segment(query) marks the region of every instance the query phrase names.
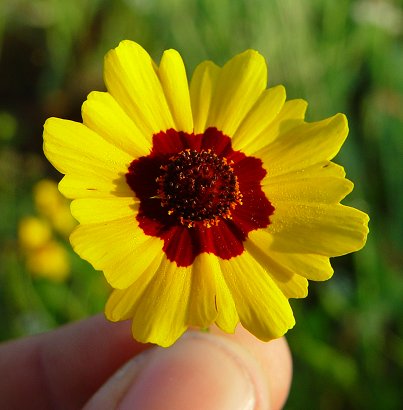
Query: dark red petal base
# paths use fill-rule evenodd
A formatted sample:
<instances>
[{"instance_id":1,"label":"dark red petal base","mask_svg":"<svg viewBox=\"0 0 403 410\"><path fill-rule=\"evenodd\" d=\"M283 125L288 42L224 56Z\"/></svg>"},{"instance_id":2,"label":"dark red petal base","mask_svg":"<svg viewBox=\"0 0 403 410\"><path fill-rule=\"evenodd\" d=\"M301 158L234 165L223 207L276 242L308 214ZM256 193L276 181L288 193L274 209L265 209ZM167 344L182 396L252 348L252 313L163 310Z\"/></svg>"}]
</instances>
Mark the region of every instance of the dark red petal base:
<instances>
[{"instance_id":1,"label":"dark red petal base","mask_svg":"<svg viewBox=\"0 0 403 410\"><path fill-rule=\"evenodd\" d=\"M178 266L186 267L192 264L196 256L204 252L211 253L223 259L228 259L241 254L244 250L243 244L249 232L270 225L269 217L274 213L274 208L261 189L260 183L266 173L259 158L245 156L242 152L233 150L231 144L231 139L215 128L209 128L202 134L189 134L171 129L165 132L161 132L153 136L153 147L151 153L132 162L126 175L126 179L128 184L140 200L140 205L137 219L145 234L161 238L164 242L163 250L170 261L176 262ZM197 223L191 227L184 226L175 216L168 214L167 209L161 206L161 200L158 196L159 185L157 181L161 174L161 167L166 166L171 157L187 149L199 151L211 149L218 157L224 157L229 161L233 161L232 165L233 171L238 180L240 193L242 194L242 204L238 204L231 212L232 219L221 219L218 224L210 227Z\"/></svg>"}]
</instances>

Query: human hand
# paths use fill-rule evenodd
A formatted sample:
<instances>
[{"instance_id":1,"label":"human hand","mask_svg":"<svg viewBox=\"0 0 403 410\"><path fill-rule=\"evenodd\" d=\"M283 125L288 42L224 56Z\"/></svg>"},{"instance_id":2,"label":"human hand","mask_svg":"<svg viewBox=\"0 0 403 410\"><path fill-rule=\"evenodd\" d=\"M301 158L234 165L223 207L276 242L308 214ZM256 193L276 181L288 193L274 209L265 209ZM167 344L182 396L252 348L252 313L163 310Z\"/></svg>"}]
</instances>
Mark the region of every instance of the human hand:
<instances>
[{"instance_id":1,"label":"human hand","mask_svg":"<svg viewBox=\"0 0 403 410\"><path fill-rule=\"evenodd\" d=\"M0 344L0 394L2 406L8 409L77 409L85 405L85 410L120 409L159 409L192 410L281 409L287 397L291 379L291 358L284 338L267 343L260 342L240 327L234 335L227 335L214 328L208 333L197 331L188 332L175 344L167 349L138 343L132 340L129 322L111 324L99 315L45 334Z\"/></svg>"}]
</instances>

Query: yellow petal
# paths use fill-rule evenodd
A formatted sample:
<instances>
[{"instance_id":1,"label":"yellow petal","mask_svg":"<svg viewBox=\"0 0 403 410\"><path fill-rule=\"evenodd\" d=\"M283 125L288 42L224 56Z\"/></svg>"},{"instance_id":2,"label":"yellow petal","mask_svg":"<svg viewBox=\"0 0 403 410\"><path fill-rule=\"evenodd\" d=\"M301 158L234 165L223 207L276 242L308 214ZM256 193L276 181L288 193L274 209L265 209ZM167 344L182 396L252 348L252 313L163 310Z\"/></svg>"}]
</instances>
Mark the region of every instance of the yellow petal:
<instances>
[{"instance_id":1,"label":"yellow petal","mask_svg":"<svg viewBox=\"0 0 403 410\"><path fill-rule=\"evenodd\" d=\"M88 96L82 107L82 111L83 123L102 137L107 141L129 154L133 159L137 157L148 155L151 149L151 136L145 137L112 96L106 92L91 92Z\"/></svg>"},{"instance_id":2,"label":"yellow petal","mask_svg":"<svg viewBox=\"0 0 403 410\"><path fill-rule=\"evenodd\" d=\"M87 198L74 200L71 204L71 211L74 217L82 224L87 224L105 222L120 219L126 217L130 217L135 218L138 212L139 202L133 198L125 198L113 197L111 198Z\"/></svg>"},{"instance_id":3,"label":"yellow petal","mask_svg":"<svg viewBox=\"0 0 403 410\"><path fill-rule=\"evenodd\" d=\"M261 151L265 154L265 147L274 142L279 136L289 132L291 130L304 123L304 120L307 104L304 100L298 99L293 99L285 102L278 114L268 126L259 133L251 143L243 147L242 151L247 155L259 157Z\"/></svg>"},{"instance_id":4,"label":"yellow petal","mask_svg":"<svg viewBox=\"0 0 403 410\"><path fill-rule=\"evenodd\" d=\"M266 87L267 83L267 67L264 59L260 54L253 50L247 50L228 61L220 71L217 81L215 92L212 99L209 116L207 122L207 126L216 127L225 134L229 136L233 136L241 122L256 102Z\"/></svg>"},{"instance_id":5,"label":"yellow petal","mask_svg":"<svg viewBox=\"0 0 403 410\"><path fill-rule=\"evenodd\" d=\"M236 327L239 322L239 317L236 308L234 300L226 282L222 274L216 276L217 283L217 287L216 302L218 313L215 324L226 333L234 333ZM219 259L216 257L217 263Z\"/></svg>"},{"instance_id":6,"label":"yellow petal","mask_svg":"<svg viewBox=\"0 0 403 410\"><path fill-rule=\"evenodd\" d=\"M170 49L164 52L159 66L158 73L168 103L176 125L175 129L178 131L185 131L189 133L193 132L193 121L190 100L188 83L185 68L180 54L175 50Z\"/></svg>"},{"instance_id":7,"label":"yellow petal","mask_svg":"<svg viewBox=\"0 0 403 410\"><path fill-rule=\"evenodd\" d=\"M216 257L207 253L203 253L197 256L192 265L192 271L191 290L189 304L189 316L188 321L189 325L196 326L203 328L208 328L215 320L217 316L216 298L217 288L217 282L216 277L222 274Z\"/></svg>"},{"instance_id":8,"label":"yellow petal","mask_svg":"<svg viewBox=\"0 0 403 410\"><path fill-rule=\"evenodd\" d=\"M121 42L117 48L109 51L105 58L105 64L104 75L107 88L110 93L142 132L146 138L150 138L154 133L167 130L175 127L174 121L171 114L160 82L154 67L154 63L148 53L139 45L131 41L126 40Z\"/></svg>"},{"instance_id":9,"label":"yellow petal","mask_svg":"<svg viewBox=\"0 0 403 410\"><path fill-rule=\"evenodd\" d=\"M274 251L270 248L270 257L280 265L310 280L319 281L327 280L332 277L333 273L333 268L332 268L328 257L320 255L310 254L284 253Z\"/></svg>"},{"instance_id":10,"label":"yellow petal","mask_svg":"<svg viewBox=\"0 0 403 410\"><path fill-rule=\"evenodd\" d=\"M322 161L305 168L291 171L280 175L275 175L267 174L262 181L262 186L265 186L269 184L282 184L287 183L290 181L294 181L305 180L309 178L335 178L333 177L344 178L345 176L345 172L343 167L334 163L330 161Z\"/></svg>"},{"instance_id":11,"label":"yellow petal","mask_svg":"<svg viewBox=\"0 0 403 410\"><path fill-rule=\"evenodd\" d=\"M192 285L189 306L189 316L188 323L193 326L197 326L203 328L207 328L215 321L220 328L229 333L233 333L239 320L234 301L224 280L218 258L212 254L203 253L195 259L192 269Z\"/></svg>"},{"instance_id":12,"label":"yellow petal","mask_svg":"<svg viewBox=\"0 0 403 410\"><path fill-rule=\"evenodd\" d=\"M191 80L190 87L190 94L194 125L194 131L196 134L205 132L206 124L208 117L213 95L220 70L220 68L210 61L205 61L196 67Z\"/></svg>"},{"instance_id":13,"label":"yellow petal","mask_svg":"<svg viewBox=\"0 0 403 410\"><path fill-rule=\"evenodd\" d=\"M286 298L303 298L307 296L308 292L308 282L304 277L300 276L295 272L280 264L278 262L272 255L264 239L264 235L261 229L250 233L248 238L244 244L246 251L250 253L270 276L283 293Z\"/></svg>"},{"instance_id":14,"label":"yellow petal","mask_svg":"<svg viewBox=\"0 0 403 410\"><path fill-rule=\"evenodd\" d=\"M272 126L280 127L282 132L287 131L292 128L294 128L293 123L299 125L305 117L306 110L308 105L306 101L301 99L293 99L285 102L279 114L276 118L275 123L273 121Z\"/></svg>"},{"instance_id":15,"label":"yellow petal","mask_svg":"<svg viewBox=\"0 0 403 410\"><path fill-rule=\"evenodd\" d=\"M274 141L281 135L286 133L297 126L302 124L305 117L305 113L307 108L307 102L301 99L293 99L285 102L281 110L271 124L267 128L263 130L262 135L259 136L259 140L266 141L266 144L272 143ZM253 155L256 151L251 151L250 154L248 150L247 155Z\"/></svg>"},{"instance_id":16,"label":"yellow petal","mask_svg":"<svg viewBox=\"0 0 403 410\"><path fill-rule=\"evenodd\" d=\"M74 199L75 198L106 198L127 197L131 198L135 195L126 182L125 174L111 178L98 176L91 173L88 175L67 175L59 182L59 189L62 194L68 198Z\"/></svg>"},{"instance_id":17,"label":"yellow petal","mask_svg":"<svg viewBox=\"0 0 403 410\"><path fill-rule=\"evenodd\" d=\"M260 97L242 122L232 138L232 145L235 150L241 150L246 153L249 152L255 152L267 144L267 139L263 133L265 129L267 129L280 112L284 104L286 96L285 89L283 86L277 86L263 91Z\"/></svg>"},{"instance_id":18,"label":"yellow petal","mask_svg":"<svg viewBox=\"0 0 403 410\"><path fill-rule=\"evenodd\" d=\"M283 293L286 298L303 298L307 297L308 293L308 280L302 276L295 274L287 276L274 275L274 271L275 272L282 272L286 270L280 264L277 271L276 265L274 261L272 261L271 267L273 274L271 275L276 284Z\"/></svg>"},{"instance_id":19,"label":"yellow petal","mask_svg":"<svg viewBox=\"0 0 403 410\"><path fill-rule=\"evenodd\" d=\"M124 289L130 286L143 273L162 250L163 242L158 238L144 234L142 229L138 225L135 216L129 216L117 220L100 223L81 225L76 228L71 235L70 240L74 249L79 256L91 263L96 270L103 270L106 278L112 287L120 289Z\"/></svg>"},{"instance_id":20,"label":"yellow petal","mask_svg":"<svg viewBox=\"0 0 403 410\"><path fill-rule=\"evenodd\" d=\"M293 314L287 299L269 275L255 259L245 251L242 255L226 260L220 260L220 264L226 282L233 296L242 325L253 334L260 339L264 341L280 337L295 324Z\"/></svg>"},{"instance_id":21,"label":"yellow petal","mask_svg":"<svg viewBox=\"0 0 403 410\"><path fill-rule=\"evenodd\" d=\"M287 202L279 202L275 205L275 213L270 217L271 223L266 230L271 234L270 246L274 251L289 253L312 253L327 256L338 256L361 249L365 243L368 231L368 215L356 209L339 204L335 205L319 204L315 205L301 204L294 204Z\"/></svg>"},{"instance_id":22,"label":"yellow petal","mask_svg":"<svg viewBox=\"0 0 403 410\"><path fill-rule=\"evenodd\" d=\"M81 123L55 118L49 118L46 122L44 128L44 150L45 154L49 160L61 173L98 178L113 179L117 178L119 174L126 173L132 157L115 146L106 141L97 134Z\"/></svg>"},{"instance_id":23,"label":"yellow petal","mask_svg":"<svg viewBox=\"0 0 403 410\"><path fill-rule=\"evenodd\" d=\"M316 163L330 160L336 155L344 141L348 133L348 127L346 117L340 113L335 116L325 120L313 123L305 123L280 136L271 144L257 152L256 155L263 160L265 168L270 175L280 175L287 172L306 168Z\"/></svg>"},{"instance_id":24,"label":"yellow petal","mask_svg":"<svg viewBox=\"0 0 403 410\"><path fill-rule=\"evenodd\" d=\"M262 259L268 258L276 263L279 273L286 272L284 276L290 276L290 272L304 277L310 280L321 281L329 279L333 274L333 269L330 264L329 257L315 254L310 254L306 253L302 254L287 252L279 252L274 250L272 246L273 242L273 235L263 228L249 233L246 243L249 248L251 248L249 241L253 244L252 246L256 250L250 249L251 252L254 252L254 257Z\"/></svg>"},{"instance_id":25,"label":"yellow petal","mask_svg":"<svg viewBox=\"0 0 403 410\"><path fill-rule=\"evenodd\" d=\"M161 264L165 254L161 252L151 261L149 265L133 284L126 289L115 289L110 296L105 307L105 314L108 319L115 322L123 320L132 319L138 301L142 296L149 283L156 273Z\"/></svg>"},{"instance_id":26,"label":"yellow petal","mask_svg":"<svg viewBox=\"0 0 403 410\"><path fill-rule=\"evenodd\" d=\"M143 343L155 343L163 347L167 347L173 344L184 332L187 328L188 305L191 282L191 267L179 267L173 262L169 262L165 257L160 266L137 303L133 317L132 328L133 335L136 340Z\"/></svg>"},{"instance_id":27,"label":"yellow petal","mask_svg":"<svg viewBox=\"0 0 403 410\"><path fill-rule=\"evenodd\" d=\"M337 203L344 198L347 194L351 192L353 188L353 183L345 178L333 177L324 177L322 178L311 178L289 179L281 183L275 182L271 183L269 177L267 184L262 188L269 200L274 204L278 202L309 203Z\"/></svg>"}]
</instances>

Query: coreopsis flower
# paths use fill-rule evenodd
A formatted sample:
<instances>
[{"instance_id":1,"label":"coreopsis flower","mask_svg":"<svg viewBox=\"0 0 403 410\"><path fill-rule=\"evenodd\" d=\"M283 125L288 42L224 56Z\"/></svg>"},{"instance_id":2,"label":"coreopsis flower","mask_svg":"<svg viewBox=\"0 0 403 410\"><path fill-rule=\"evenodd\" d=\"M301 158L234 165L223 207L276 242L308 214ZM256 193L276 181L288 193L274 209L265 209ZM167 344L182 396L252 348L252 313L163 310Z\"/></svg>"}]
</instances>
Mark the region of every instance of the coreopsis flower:
<instances>
[{"instance_id":1,"label":"coreopsis flower","mask_svg":"<svg viewBox=\"0 0 403 410\"><path fill-rule=\"evenodd\" d=\"M67 279L70 273L70 263L67 251L62 245L53 238L53 233L48 222L41 218L31 216L22 218L19 223L18 232L18 239L21 252L24 258L25 265L29 273L36 277L46 278L56 282L62 282Z\"/></svg>"},{"instance_id":2,"label":"coreopsis flower","mask_svg":"<svg viewBox=\"0 0 403 410\"><path fill-rule=\"evenodd\" d=\"M53 229L64 237L68 237L77 223L72 216L70 211L69 202L60 193L57 187L57 183L52 180L43 179L36 183L33 189L33 197L36 209L45 219L49 221Z\"/></svg>"},{"instance_id":3,"label":"coreopsis flower","mask_svg":"<svg viewBox=\"0 0 403 410\"><path fill-rule=\"evenodd\" d=\"M214 323L225 332L233 332L239 322L259 339L266 341L283 335L295 322L288 299L306 297L308 280L327 280L333 272L328 258L358 250L365 244L368 215L339 203L353 188L342 167L330 161L338 152L348 133L347 120L342 113L318 122L308 123L303 120L307 103L302 100L287 101L284 86L267 88L267 70L264 58L254 50L244 51L220 67L209 61L203 62L195 69L189 87L182 58L174 49L165 51L158 66L141 46L131 41L124 41L105 57L105 79L107 92L91 92L82 107L83 124L51 117L45 124L44 149L46 156L64 176L59 186L62 193L72 200L72 213L80 223L71 236L71 242L76 252L104 274L114 290L106 304L106 317L113 321L131 319L133 336L139 341L169 346L189 327L207 328Z\"/></svg>"},{"instance_id":4,"label":"coreopsis flower","mask_svg":"<svg viewBox=\"0 0 403 410\"><path fill-rule=\"evenodd\" d=\"M67 280L71 274L69 256L64 246L53 239L34 251L26 252L26 268L33 276L37 277L46 278L54 282L63 282Z\"/></svg>"}]
</instances>

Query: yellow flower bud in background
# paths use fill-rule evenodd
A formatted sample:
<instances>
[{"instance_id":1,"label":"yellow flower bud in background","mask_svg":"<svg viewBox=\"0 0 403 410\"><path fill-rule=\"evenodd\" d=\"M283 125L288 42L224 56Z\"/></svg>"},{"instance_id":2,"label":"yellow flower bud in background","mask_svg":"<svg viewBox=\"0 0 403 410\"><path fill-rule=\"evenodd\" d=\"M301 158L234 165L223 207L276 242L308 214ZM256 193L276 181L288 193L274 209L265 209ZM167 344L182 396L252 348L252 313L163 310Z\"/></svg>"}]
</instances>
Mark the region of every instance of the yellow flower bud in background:
<instances>
[{"instance_id":1,"label":"yellow flower bud in background","mask_svg":"<svg viewBox=\"0 0 403 410\"><path fill-rule=\"evenodd\" d=\"M55 182L51 180L45 179L38 182L33 189L33 193L35 205L39 213L48 219L55 230L63 236L68 237L73 229L77 224L70 211L69 202L60 193Z\"/></svg>"},{"instance_id":2,"label":"yellow flower bud in background","mask_svg":"<svg viewBox=\"0 0 403 410\"><path fill-rule=\"evenodd\" d=\"M58 211L58 210L62 204L62 198L58 190L57 185L53 180L43 179L36 184L33 189L33 193L35 205L38 211L44 216L49 217L53 214Z\"/></svg>"},{"instance_id":3,"label":"yellow flower bud in background","mask_svg":"<svg viewBox=\"0 0 403 410\"><path fill-rule=\"evenodd\" d=\"M42 277L58 282L62 282L69 276L70 270L70 265L67 252L63 246L52 240L47 243L41 248L29 253L26 260L26 266L27 268L33 276Z\"/></svg>"},{"instance_id":4,"label":"yellow flower bud in background","mask_svg":"<svg viewBox=\"0 0 403 410\"><path fill-rule=\"evenodd\" d=\"M57 212L54 213L50 219L50 221L55 231L56 231L64 237L68 238L74 228L77 224L76 220L72 217L69 206L65 206L60 208Z\"/></svg>"},{"instance_id":5,"label":"yellow flower bud in background","mask_svg":"<svg viewBox=\"0 0 403 410\"><path fill-rule=\"evenodd\" d=\"M48 223L36 217L25 217L19 222L18 235L19 242L22 248L26 250L32 250L37 249L41 247L51 239L52 234L51 229Z\"/></svg>"},{"instance_id":6,"label":"yellow flower bud in background","mask_svg":"<svg viewBox=\"0 0 403 410\"><path fill-rule=\"evenodd\" d=\"M20 220L18 231L18 241L24 257L27 271L34 276L47 278L59 282L63 281L70 275L70 263L68 254L65 248L62 244L57 242L54 238L55 231L65 237L69 236L76 223L70 212L69 201L62 197L58 190L56 183L51 180L45 179L38 182L33 189L33 195L35 206L38 212L39 216L31 216L25 217Z\"/></svg>"}]
</instances>

